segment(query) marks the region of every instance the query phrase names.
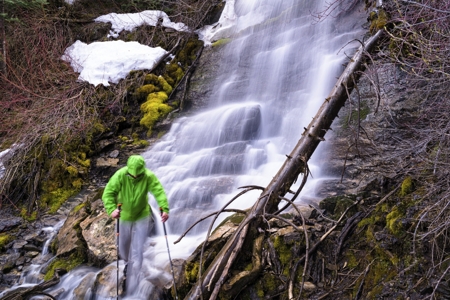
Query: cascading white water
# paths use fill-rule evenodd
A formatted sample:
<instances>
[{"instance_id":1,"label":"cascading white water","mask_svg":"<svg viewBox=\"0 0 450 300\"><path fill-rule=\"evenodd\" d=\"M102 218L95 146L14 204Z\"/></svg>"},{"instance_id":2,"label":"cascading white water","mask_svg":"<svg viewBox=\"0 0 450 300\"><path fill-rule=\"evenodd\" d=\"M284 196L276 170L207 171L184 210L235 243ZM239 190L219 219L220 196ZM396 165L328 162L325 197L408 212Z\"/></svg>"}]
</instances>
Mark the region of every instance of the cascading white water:
<instances>
[{"instance_id":1,"label":"cascading white water","mask_svg":"<svg viewBox=\"0 0 450 300\"><path fill-rule=\"evenodd\" d=\"M220 75L215 81L214 92L209 101L209 109L177 120L162 140L143 154L149 168L153 170L160 179L168 193L171 211L168 223L169 239L172 243L191 225L202 217L219 209L239 192L238 187L246 185L266 186L277 172L307 126L326 97L342 71L346 56L351 55L359 44L347 44L362 33L362 18L354 10L349 18L331 16L319 22L311 14L322 11L326 6L326 1L274 0L228 0L225 10L234 25L221 29L231 37L221 61ZM170 243L171 258L187 258L204 239L211 220L206 220L196 226L177 244ZM157 268L145 271L153 277L157 269L167 266L167 250L161 236L163 229L159 228L159 236L151 240L156 244L145 253L148 268ZM260 192L254 191L241 197L229 207L248 208L255 202ZM315 175L320 174L320 162L314 160L314 155L309 165ZM311 196L313 185L311 184L303 190ZM234 5L234 14L229 14Z\"/></svg>"},{"instance_id":2,"label":"cascading white water","mask_svg":"<svg viewBox=\"0 0 450 300\"><path fill-rule=\"evenodd\" d=\"M331 89L341 71L347 55L351 55L358 44L346 45L361 33L361 19L355 16L352 22L350 17L341 25L343 18L331 16L319 22L312 14L325 10L327 1L269 0L227 1L226 10L234 6L235 15L229 14L235 26L229 26L223 30L231 35L231 40L226 46L225 55L221 60L220 75L215 82L213 95L210 99L209 109L194 116L178 119L164 139L144 154L148 166L157 174L168 192L171 210L168 226L172 235L179 235L198 219L220 208L239 192L238 187L246 185L266 186L277 172L294 146ZM253 204L260 192L243 195L229 207L248 208ZM196 226L188 236L194 237L203 236L210 224L208 220ZM310 167L316 177L320 171L320 163L312 161ZM192 251L197 244L192 242Z\"/></svg>"}]
</instances>

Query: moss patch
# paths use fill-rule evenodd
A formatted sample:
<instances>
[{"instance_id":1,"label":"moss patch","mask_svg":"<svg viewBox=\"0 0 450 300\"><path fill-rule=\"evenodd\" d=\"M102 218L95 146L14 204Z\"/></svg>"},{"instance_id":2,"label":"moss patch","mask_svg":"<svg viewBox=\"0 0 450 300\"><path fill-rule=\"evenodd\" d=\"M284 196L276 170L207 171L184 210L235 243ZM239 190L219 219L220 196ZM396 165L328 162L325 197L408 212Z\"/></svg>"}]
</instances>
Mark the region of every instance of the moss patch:
<instances>
[{"instance_id":1,"label":"moss patch","mask_svg":"<svg viewBox=\"0 0 450 300\"><path fill-rule=\"evenodd\" d=\"M149 129L147 135L150 136L152 128L156 122L164 117L174 109L164 102L169 98L165 92L156 92L148 95L146 101L141 106L141 110L144 115L139 123Z\"/></svg>"},{"instance_id":2,"label":"moss patch","mask_svg":"<svg viewBox=\"0 0 450 300\"><path fill-rule=\"evenodd\" d=\"M0 250L2 249L10 242L14 239L14 237L6 233L1 233L0 236Z\"/></svg>"},{"instance_id":3,"label":"moss patch","mask_svg":"<svg viewBox=\"0 0 450 300\"><path fill-rule=\"evenodd\" d=\"M400 197L403 197L409 194L413 191L414 187L413 181L411 177L409 176L403 180L399 194Z\"/></svg>"},{"instance_id":4,"label":"moss patch","mask_svg":"<svg viewBox=\"0 0 450 300\"><path fill-rule=\"evenodd\" d=\"M51 263L49 266L48 270L44 277L44 280L48 280L52 278L54 275L56 269L63 269L67 271L69 271L80 265L85 261L83 256L80 255L76 253L72 253L69 257L65 258L57 258L53 261Z\"/></svg>"}]
</instances>

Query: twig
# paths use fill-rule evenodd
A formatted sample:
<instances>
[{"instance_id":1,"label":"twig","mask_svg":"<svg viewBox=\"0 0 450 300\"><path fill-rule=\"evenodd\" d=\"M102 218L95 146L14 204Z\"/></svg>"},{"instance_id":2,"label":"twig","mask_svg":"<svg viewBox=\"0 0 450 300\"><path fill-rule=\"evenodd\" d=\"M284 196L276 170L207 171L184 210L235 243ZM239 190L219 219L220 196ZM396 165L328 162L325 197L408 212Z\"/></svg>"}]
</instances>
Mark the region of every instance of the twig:
<instances>
[{"instance_id":1,"label":"twig","mask_svg":"<svg viewBox=\"0 0 450 300\"><path fill-rule=\"evenodd\" d=\"M206 219L210 217L218 214L221 212L231 212L240 213L245 215L247 212L243 210L235 209L225 209L221 211L216 211L198 220L187 229L177 240L172 243L176 244L181 241L183 237L185 237L188 232L199 223Z\"/></svg>"}]
</instances>

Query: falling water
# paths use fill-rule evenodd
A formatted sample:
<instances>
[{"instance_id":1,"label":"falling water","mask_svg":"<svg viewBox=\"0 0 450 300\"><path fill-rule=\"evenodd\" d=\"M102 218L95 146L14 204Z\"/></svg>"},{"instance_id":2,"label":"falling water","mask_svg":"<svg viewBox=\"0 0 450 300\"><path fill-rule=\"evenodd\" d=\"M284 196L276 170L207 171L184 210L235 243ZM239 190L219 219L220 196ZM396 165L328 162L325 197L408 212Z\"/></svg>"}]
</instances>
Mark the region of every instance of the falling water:
<instances>
[{"instance_id":1,"label":"falling water","mask_svg":"<svg viewBox=\"0 0 450 300\"><path fill-rule=\"evenodd\" d=\"M143 155L147 164L161 180L168 194L170 206L170 218L168 224L171 258L187 258L204 239L211 221L207 219L194 227L177 245L172 243L197 220L219 209L239 192L239 187L247 185L266 186L277 172L311 120L343 70L343 64L359 44L350 42L362 34L363 13L352 6L352 11L338 16L339 7L327 18L320 20L313 14L324 10L327 1L273 0L229 0L225 8L226 16L222 15L222 20L227 19L217 33L231 38L224 51L218 76L215 81L208 108L192 116L178 119L164 138ZM157 270L167 266L168 257L161 231L159 227L159 235L152 239L154 245L145 254L146 273L158 276ZM233 202L232 208L249 208L257 198L260 192L250 192ZM316 176L320 175L321 165L317 153L310 161L310 168ZM298 201L314 195L314 184L309 183Z\"/></svg>"},{"instance_id":2,"label":"falling water","mask_svg":"<svg viewBox=\"0 0 450 300\"><path fill-rule=\"evenodd\" d=\"M247 185L266 186L277 172L309 123L328 94L342 71L347 56L352 55L357 43L348 43L362 34L361 12L355 12L355 7L347 13L341 13L345 3L324 19L318 18L317 13L325 10L327 1L272 0L237 0L227 2L226 12L234 6L234 14L228 14L228 22L234 26L225 26L219 34L231 34L231 41L226 45L225 54L221 59L220 76L216 79L208 109L193 116L178 119L162 141L143 154L148 165L158 176L167 190L171 208L169 230L174 236L178 236L197 220L219 209L239 192L238 188ZM235 201L232 208L249 208L255 201L260 192L246 194ZM188 237L203 238L210 221L206 220L191 230ZM320 174L320 161L315 159L317 151L310 164L314 176ZM313 185L308 184L303 197L313 197ZM191 242L191 251L199 243Z\"/></svg>"}]
</instances>

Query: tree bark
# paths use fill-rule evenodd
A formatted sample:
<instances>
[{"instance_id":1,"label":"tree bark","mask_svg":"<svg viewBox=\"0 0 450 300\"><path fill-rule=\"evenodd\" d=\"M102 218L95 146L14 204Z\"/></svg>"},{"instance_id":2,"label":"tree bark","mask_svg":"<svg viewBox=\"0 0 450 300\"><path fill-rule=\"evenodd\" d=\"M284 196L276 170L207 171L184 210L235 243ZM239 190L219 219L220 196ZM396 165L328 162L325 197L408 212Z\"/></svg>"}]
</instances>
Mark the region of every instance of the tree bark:
<instances>
[{"instance_id":1,"label":"tree bark","mask_svg":"<svg viewBox=\"0 0 450 300\"><path fill-rule=\"evenodd\" d=\"M216 299L218 293L213 291L224 284L231 266L242 247L243 241L259 229L264 227L264 214L275 212L281 200L301 173L305 173L308 161L321 141L324 141L324 137L341 108L345 103L355 84L363 71L365 58L364 53L372 51L385 30L380 30L358 49L330 93L309 125L303 133L301 138L278 172L260 196L240 225L202 276L191 289L185 299L197 299L202 298L212 300Z\"/></svg>"}]
</instances>

